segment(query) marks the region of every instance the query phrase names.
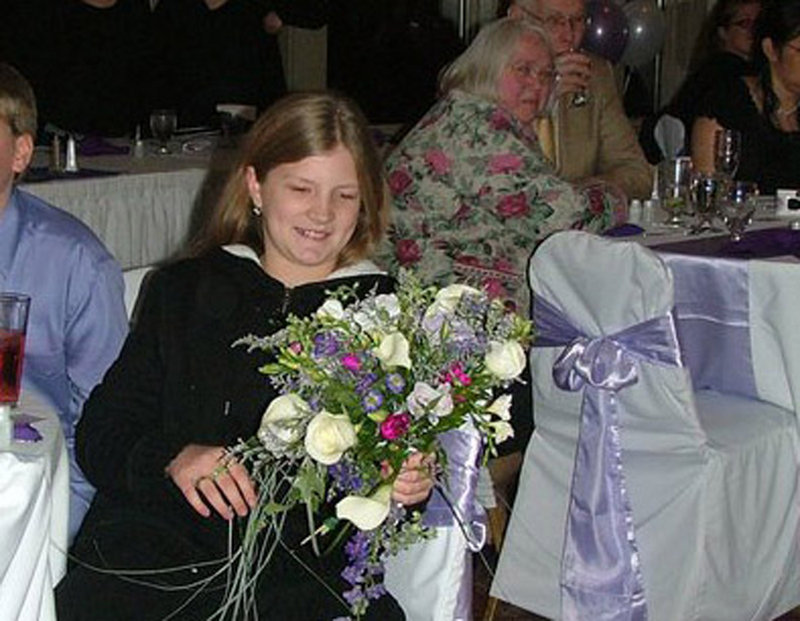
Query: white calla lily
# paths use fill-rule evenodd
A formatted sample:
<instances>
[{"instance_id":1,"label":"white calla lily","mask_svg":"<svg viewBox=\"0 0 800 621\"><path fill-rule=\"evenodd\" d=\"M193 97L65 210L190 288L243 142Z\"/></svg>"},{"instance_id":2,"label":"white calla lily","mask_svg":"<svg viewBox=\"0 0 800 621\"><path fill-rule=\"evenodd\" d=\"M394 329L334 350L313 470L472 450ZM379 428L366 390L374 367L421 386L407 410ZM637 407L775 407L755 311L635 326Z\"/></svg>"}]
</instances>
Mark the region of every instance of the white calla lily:
<instances>
[{"instance_id":1,"label":"white calla lily","mask_svg":"<svg viewBox=\"0 0 800 621\"><path fill-rule=\"evenodd\" d=\"M387 483L379 487L370 497L354 496L347 496L336 504L336 513L338 518L348 520L362 531L372 530L380 526L389 514L392 485Z\"/></svg>"},{"instance_id":2,"label":"white calla lily","mask_svg":"<svg viewBox=\"0 0 800 621\"><path fill-rule=\"evenodd\" d=\"M410 350L409 344L405 336L399 332L394 332L385 336L378 347L372 350L376 357L383 362L385 366L390 368L398 366L410 369L412 364L409 354Z\"/></svg>"},{"instance_id":3,"label":"white calla lily","mask_svg":"<svg viewBox=\"0 0 800 621\"><path fill-rule=\"evenodd\" d=\"M510 410L512 402L512 396L509 394L503 394L492 402L492 404L488 406L487 411L495 415L503 421L508 421L511 417Z\"/></svg>"}]
</instances>

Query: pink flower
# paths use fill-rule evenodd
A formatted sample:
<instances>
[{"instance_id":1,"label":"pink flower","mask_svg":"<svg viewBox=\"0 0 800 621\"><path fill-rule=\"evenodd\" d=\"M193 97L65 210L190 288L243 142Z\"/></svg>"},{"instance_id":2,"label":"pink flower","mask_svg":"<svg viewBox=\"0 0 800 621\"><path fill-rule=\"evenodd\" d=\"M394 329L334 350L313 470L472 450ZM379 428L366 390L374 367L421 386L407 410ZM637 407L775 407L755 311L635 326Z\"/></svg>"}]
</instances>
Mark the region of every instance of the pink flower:
<instances>
[{"instance_id":1,"label":"pink flower","mask_svg":"<svg viewBox=\"0 0 800 621\"><path fill-rule=\"evenodd\" d=\"M492 112L490 119L490 125L492 129L500 131L508 129L511 125L509 118L505 112L497 109Z\"/></svg>"},{"instance_id":2,"label":"pink flower","mask_svg":"<svg viewBox=\"0 0 800 621\"><path fill-rule=\"evenodd\" d=\"M395 440L406 434L409 428L411 420L408 413L404 412L402 413L389 415L380 425L380 432L382 437L387 440Z\"/></svg>"},{"instance_id":3,"label":"pink flower","mask_svg":"<svg viewBox=\"0 0 800 621\"><path fill-rule=\"evenodd\" d=\"M396 242L396 255L400 265L405 266L418 262L421 258L422 254L420 249L416 241L409 239L401 239Z\"/></svg>"},{"instance_id":4,"label":"pink flower","mask_svg":"<svg viewBox=\"0 0 800 621\"><path fill-rule=\"evenodd\" d=\"M508 296L506 289L502 281L496 278L486 278L483 282L483 288L491 299L504 298Z\"/></svg>"},{"instance_id":5,"label":"pink flower","mask_svg":"<svg viewBox=\"0 0 800 621\"><path fill-rule=\"evenodd\" d=\"M409 174L405 169L401 168L391 172L388 179L390 189L393 195L400 195L410 186L413 180Z\"/></svg>"},{"instance_id":6,"label":"pink flower","mask_svg":"<svg viewBox=\"0 0 800 621\"><path fill-rule=\"evenodd\" d=\"M471 380L470 376L465 373L461 364L459 363L454 363L451 368L454 375L463 386L468 386L471 384Z\"/></svg>"},{"instance_id":7,"label":"pink flower","mask_svg":"<svg viewBox=\"0 0 800 621\"><path fill-rule=\"evenodd\" d=\"M354 354L347 354L340 359L343 366L347 369L354 372L358 372L361 367L361 362L359 358Z\"/></svg>"},{"instance_id":8,"label":"pink flower","mask_svg":"<svg viewBox=\"0 0 800 621\"><path fill-rule=\"evenodd\" d=\"M507 218L527 216L529 212L529 208L524 192L511 195L506 195L500 200L496 207L497 213L501 216Z\"/></svg>"},{"instance_id":9,"label":"pink flower","mask_svg":"<svg viewBox=\"0 0 800 621\"><path fill-rule=\"evenodd\" d=\"M518 171L522 167L523 161L520 156L512 153L506 153L492 156L489 163L489 173L491 174L512 173Z\"/></svg>"},{"instance_id":10,"label":"pink flower","mask_svg":"<svg viewBox=\"0 0 800 621\"><path fill-rule=\"evenodd\" d=\"M463 255L463 254L456 257L456 262L462 265L474 267L481 267L481 262L479 258L473 255Z\"/></svg>"},{"instance_id":11,"label":"pink flower","mask_svg":"<svg viewBox=\"0 0 800 621\"><path fill-rule=\"evenodd\" d=\"M449 172L451 165L451 161L442 150L434 149L426 152L424 157L426 162L433 170L437 175L443 175Z\"/></svg>"},{"instance_id":12,"label":"pink flower","mask_svg":"<svg viewBox=\"0 0 800 621\"><path fill-rule=\"evenodd\" d=\"M298 341L293 341L289 346L289 350L293 353L297 355L299 355L303 350L303 346L301 345L303 344Z\"/></svg>"}]
</instances>

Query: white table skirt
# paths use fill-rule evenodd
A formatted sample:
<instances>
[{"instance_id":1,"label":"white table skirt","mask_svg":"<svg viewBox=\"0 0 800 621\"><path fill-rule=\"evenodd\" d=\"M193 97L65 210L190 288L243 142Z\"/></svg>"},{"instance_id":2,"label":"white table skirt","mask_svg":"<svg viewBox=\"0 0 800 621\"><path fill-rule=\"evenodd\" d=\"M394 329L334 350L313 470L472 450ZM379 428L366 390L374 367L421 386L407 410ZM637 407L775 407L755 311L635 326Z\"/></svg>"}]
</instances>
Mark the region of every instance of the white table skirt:
<instances>
[{"instance_id":1,"label":"white table skirt","mask_svg":"<svg viewBox=\"0 0 800 621\"><path fill-rule=\"evenodd\" d=\"M26 444L16 442L9 451L0 451L0 619L20 621L56 621L53 588L66 572L66 557L69 492L69 470L63 434L54 410L30 393L23 390L23 396L17 412L30 414L43 419L33 423L43 436L42 442Z\"/></svg>"},{"instance_id":2,"label":"white table skirt","mask_svg":"<svg viewBox=\"0 0 800 621\"><path fill-rule=\"evenodd\" d=\"M193 210L201 200L203 185L207 172L202 168L77 179L24 184L23 189L72 214L89 226L117 259L123 269L148 265L168 259L183 247L189 233Z\"/></svg>"}]
</instances>

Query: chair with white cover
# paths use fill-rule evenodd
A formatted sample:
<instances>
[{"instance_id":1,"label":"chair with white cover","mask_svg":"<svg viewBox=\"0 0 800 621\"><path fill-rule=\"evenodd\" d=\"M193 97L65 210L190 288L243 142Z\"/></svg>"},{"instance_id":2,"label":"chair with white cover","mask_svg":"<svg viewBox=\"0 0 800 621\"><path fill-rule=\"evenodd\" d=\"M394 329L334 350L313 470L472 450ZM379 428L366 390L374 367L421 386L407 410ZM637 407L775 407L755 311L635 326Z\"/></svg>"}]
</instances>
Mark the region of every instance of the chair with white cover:
<instances>
[{"instance_id":1,"label":"chair with white cover","mask_svg":"<svg viewBox=\"0 0 800 621\"><path fill-rule=\"evenodd\" d=\"M800 604L800 440L796 413L763 401L705 390L695 392L678 343L673 313L673 273L657 255L634 242L619 242L573 231L555 234L542 243L531 260L530 271L538 343L531 351L536 429L526 452L517 495L491 595L549 618L672 621L757 620L774 618Z\"/></svg>"},{"instance_id":2,"label":"chair with white cover","mask_svg":"<svg viewBox=\"0 0 800 621\"><path fill-rule=\"evenodd\" d=\"M123 278L125 287L124 300L126 310L129 321L133 320L137 302L143 284L149 272L153 270L155 266L146 266L129 269L123 271Z\"/></svg>"}]
</instances>

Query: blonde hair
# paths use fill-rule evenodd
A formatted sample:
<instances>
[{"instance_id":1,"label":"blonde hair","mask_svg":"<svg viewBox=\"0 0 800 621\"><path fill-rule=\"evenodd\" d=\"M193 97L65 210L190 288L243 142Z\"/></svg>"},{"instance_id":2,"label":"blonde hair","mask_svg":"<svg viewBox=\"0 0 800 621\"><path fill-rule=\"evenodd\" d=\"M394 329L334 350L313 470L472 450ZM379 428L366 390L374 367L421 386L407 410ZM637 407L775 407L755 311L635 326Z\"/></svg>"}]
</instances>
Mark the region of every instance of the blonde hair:
<instances>
[{"instance_id":1,"label":"blonde hair","mask_svg":"<svg viewBox=\"0 0 800 621\"><path fill-rule=\"evenodd\" d=\"M276 102L257 120L245 139L235 166L209 219L190 247L190 254L195 256L220 245L239 243L246 244L260 255L265 250L261 220L253 215L253 208L246 182L246 169L252 166L259 181L263 182L269 172L279 165L297 162L307 157L327 153L339 146L345 147L353 158L358 178L361 205L355 231L339 257L338 266L351 264L368 256L381 239L388 220L388 194L379 157L369 131L365 117L353 101L343 96L329 92L292 94Z\"/></svg>"},{"instance_id":2,"label":"blonde hair","mask_svg":"<svg viewBox=\"0 0 800 621\"><path fill-rule=\"evenodd\" d=\"M14 136L28 135L35 136L37 129L37 112L35 96L30 83L13 66L0 62L0 118L8 123Z\"/></svg>"},{"instance_id":3,"label":"blonde hair","mask_svg":"<svg viewBox=\"0 0 800 621\"><path fill-rule=\"evenodd\" d=\"M439 82L440 93L444 95L455 89L495 102L498 101L497 85L503 71L510 61L518 43L525 34L533 34L542 40L549 54L553 55L548 36L542 28L531 23L527 20L505 17L490 23L483 27L468 48L450 65L441 74Z\"/></svg>"}]
</instances>

